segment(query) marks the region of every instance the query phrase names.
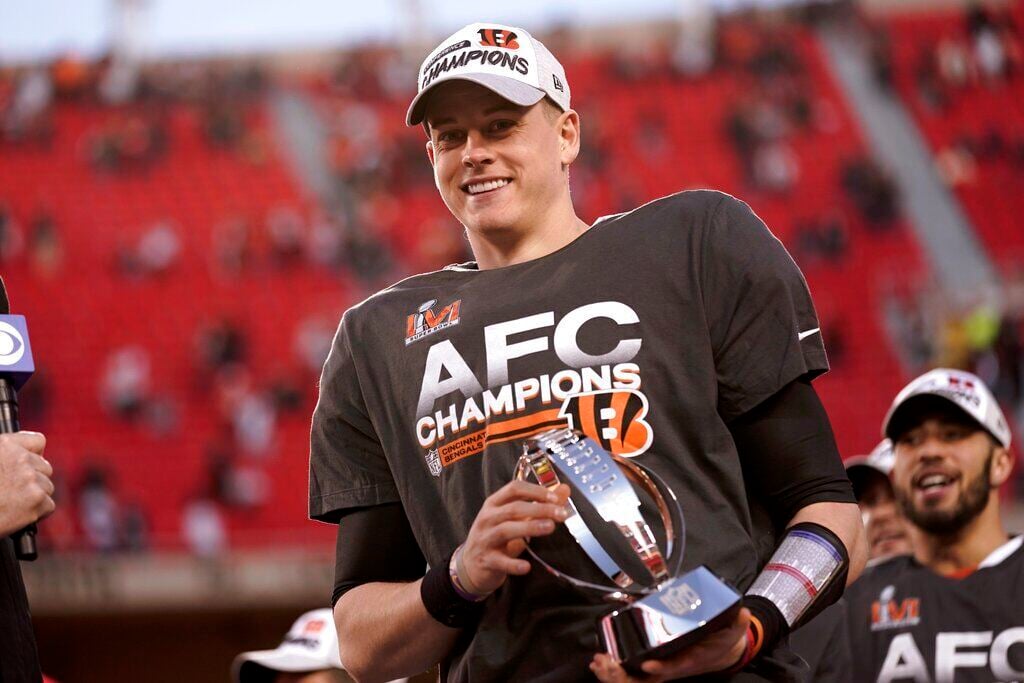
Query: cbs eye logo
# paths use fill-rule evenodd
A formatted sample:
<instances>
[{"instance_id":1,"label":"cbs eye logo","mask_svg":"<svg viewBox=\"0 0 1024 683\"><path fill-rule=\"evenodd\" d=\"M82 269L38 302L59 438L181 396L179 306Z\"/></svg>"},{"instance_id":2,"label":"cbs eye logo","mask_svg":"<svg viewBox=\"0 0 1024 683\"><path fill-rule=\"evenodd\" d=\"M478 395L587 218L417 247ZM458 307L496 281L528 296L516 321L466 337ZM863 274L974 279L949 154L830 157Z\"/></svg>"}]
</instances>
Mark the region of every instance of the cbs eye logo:
<instances>
[{"instance_id":1,"label":"cbs eye logo","mask_svg":"<svg viewBox=\"0 0 1024 683\"><path fill-rule=\"evenodd\" d=\"M8 323L4 322L0 322L0 366L9 366L14 365L20 361L24 355L25 351L25 343L21 334L15 327Z\"/></svg>"}]
</instances>

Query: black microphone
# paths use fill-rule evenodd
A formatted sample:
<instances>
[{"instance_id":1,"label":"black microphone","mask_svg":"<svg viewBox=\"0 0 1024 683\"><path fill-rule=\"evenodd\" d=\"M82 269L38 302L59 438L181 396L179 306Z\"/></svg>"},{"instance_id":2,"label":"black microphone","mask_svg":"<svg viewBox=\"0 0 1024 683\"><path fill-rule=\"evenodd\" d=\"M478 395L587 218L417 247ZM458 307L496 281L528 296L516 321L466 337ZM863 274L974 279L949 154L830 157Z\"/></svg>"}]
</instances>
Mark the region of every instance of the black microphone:
<instances>
[{"instance_id":1,"label":"black microphone","mask_svg":"<svg viewBox=\"0 0 1024 683\"><path fill-rule=\"evenodd\" d=\"M10 315L9 301L2 277L0 277L0 433L12 433L20 431L17 390L21 388L35 370L28 338L27 327L23 316ZM26 561L34 561L38 556L36 540L37 526L33 523L11 535L15 548L15 553L18 559Z\"/></svg>"}]
</instances>

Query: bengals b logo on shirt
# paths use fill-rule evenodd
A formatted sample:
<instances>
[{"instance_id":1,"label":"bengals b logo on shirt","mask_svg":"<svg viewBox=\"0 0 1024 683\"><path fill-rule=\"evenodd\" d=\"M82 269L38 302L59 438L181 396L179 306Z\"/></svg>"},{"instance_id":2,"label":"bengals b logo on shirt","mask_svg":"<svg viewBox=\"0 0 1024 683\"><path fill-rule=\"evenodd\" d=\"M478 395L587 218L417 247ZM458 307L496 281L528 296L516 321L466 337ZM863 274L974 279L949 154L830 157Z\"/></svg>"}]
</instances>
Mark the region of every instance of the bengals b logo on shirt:
<instances>
[{"instance_id":1,"label":"bengals b logo on shirt","mask_svg":"<svg viewBox=\"0 0 1024 683\"><path fill-rule=\"evenodd\" d=\"M567 420L569 428L579 430L596 441L606 450L623 457L635 457L646 451L653 441L653 430L645 420L648 410L648 400L641 391L620 389L587 392L567 397L558 416Z\"/></svg>"}]
</instances>

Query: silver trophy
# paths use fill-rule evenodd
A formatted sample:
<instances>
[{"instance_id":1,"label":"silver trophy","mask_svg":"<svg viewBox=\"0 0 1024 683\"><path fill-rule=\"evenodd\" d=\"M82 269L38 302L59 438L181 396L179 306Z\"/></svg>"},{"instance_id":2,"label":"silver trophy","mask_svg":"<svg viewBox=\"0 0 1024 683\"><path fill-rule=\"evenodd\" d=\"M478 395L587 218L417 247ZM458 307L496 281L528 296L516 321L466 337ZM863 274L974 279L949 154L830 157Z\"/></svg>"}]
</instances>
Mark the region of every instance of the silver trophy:
<instances>
[{"instance_id":1,"label":"silver trophy","mask_svg":"<svg viewBox=\"0 0 1024 683\"><path fill-rule=\"evenodd\" d=\"M611 582L607 585L589 582L567 574L546 561L527 545L528 554L545 569L578 588L599 592L618 607L598 620L598 635L603 648L629 671L638 672L642 661L669 657L732 622L741 606L741 594L703 565L680 575L685 539L684 517L676 497L654 471L634 461L608 453L593 440L569 428L550 430L526 441L514 475L518 481L533 477L549 490L564 482L572 488L565 525L586 555ZM649 577L634 577L642 572L627 573L599 541L579 510L584 501L614 531L620 533L641 564ZM666 538L666 553L662 553L653 532L641 514L641 503L634 486L646 491L654 501L663 520Z\"/></svg>"}]
</instances>

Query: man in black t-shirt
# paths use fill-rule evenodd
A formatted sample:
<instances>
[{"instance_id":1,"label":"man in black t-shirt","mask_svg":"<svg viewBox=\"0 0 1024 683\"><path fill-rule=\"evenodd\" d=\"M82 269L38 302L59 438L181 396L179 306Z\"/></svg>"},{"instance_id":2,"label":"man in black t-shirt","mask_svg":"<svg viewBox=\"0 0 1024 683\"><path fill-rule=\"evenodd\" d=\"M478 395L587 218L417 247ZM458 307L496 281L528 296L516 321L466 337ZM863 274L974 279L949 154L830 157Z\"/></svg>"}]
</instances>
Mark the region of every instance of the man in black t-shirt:
<instances>
[{"instance_id":1,"label":"man in black t-shirt","mask_svg":"<svg viewBox=\"0 0 1024 683\"><path fill-rule=\"evenodd\" d=\"M477 261L406 279L345 312L323 372L311 436L309 515L339 525L335 608L342 662L355 677L411 675L440 662L443 681L528 681L627 680L617 661L598 651L595 619L609 610L607 602L569 587L522 558L526 540L553 565L592 582L605 579L563 527L568 490L510 481L525 438L557 426L579 430L622 458L634 458L657 473L679 497L687 522L685 570L704 564L748 594L734 623L675 657L642 664L653 681L731 670L738 680L799 680L806 667L787 647L786 633L834 600L863 565L865 552L859 515L824 412L809 382L828 369L817 318L804 278L784 248L745 203L716 191L683 192L588 225L575 216L567 174L580 149L580 116L570 108L569 80L553 55L522 28L474 23L442 42L424 61L407 123L423 125L439 194L465 231Z\"/></svg>"},{"instance_id":2,"label":"man in black t-shirt","mask_svg":"<svg viewBox=\"0 0 1024 683\"><path fill-rule=\"evenodd\" d=\"M19 564L10 535L50 514L55 508L53 499L52 468L43 456L46 441L42 434L24 431L11 434L0 434L0 683L24 683L40 681L41 675L34 632Z\"/></svg>"},{"instance_id":3,"label":"man in black t-shirt","mask_svg":"<svg viewBox=\"0 0 1024 683\"><path fill-rule=\"evenodd\" d=\"M998 489L1011 475L1010 432L1003 414L990 391L978 377L958 370L936 369L914 380L898 394L884 422L884 433L893 440L896 456L892 479L897 500L910 523L913 553L872 566L845 595L853 666L850 680L867 683L913 682L928 683L1024 681L1024 554L1020 536L1010 538L1001 522Z\"/></svg>"}]
</instances>

